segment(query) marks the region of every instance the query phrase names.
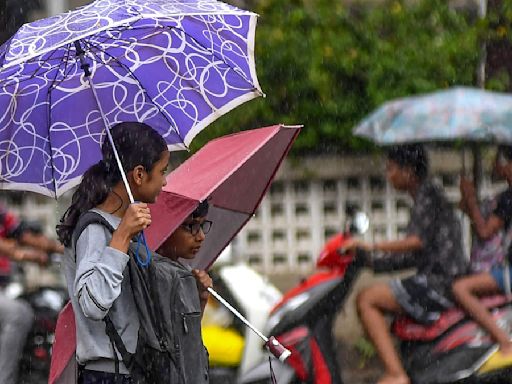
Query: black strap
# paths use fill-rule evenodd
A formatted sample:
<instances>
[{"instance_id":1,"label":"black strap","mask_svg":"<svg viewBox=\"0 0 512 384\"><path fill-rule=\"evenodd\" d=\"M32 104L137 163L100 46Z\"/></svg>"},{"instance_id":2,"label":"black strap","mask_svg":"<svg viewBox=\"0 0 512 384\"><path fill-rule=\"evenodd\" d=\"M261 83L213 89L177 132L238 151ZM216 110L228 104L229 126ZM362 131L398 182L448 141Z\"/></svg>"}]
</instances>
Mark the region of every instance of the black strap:
<instances>
[{"instance_id":1,"label":"black strap","mask_svg":"<svg viewBox=\"0 0 512 384\"><path fill-rule=\"evenodd\" d=\"M163 323L163 315L162 308L158 305L154 305L154 311L157 313L153 313L153 318L155 322L155 328L160 345L163 351L167 351L168 349L167 342L165 338L165 326ZM156 280L152 264L148 270L149 277L148 281L151 296L156 299L158 297L157 288L155 285Z\"/></svg>"},{"instance_id":2,"label":"black strap","mask_svg":"<svg viewBox=\"0 0 512 384\"><path fill-rule=\"evenodd\" d=\"M127 351L126 347L112 321L108 314L104 317L105 327L106 333L110 340L113 345L118 350L125 365L129 370L133 362L133 355ZM116 375L119 370L119 364L117 354L114 348L114 355L116 362Z\"/></svg>"},{"instance_id":3,"label":"black strap","mask_svg":"<svg viewBox=\"0 0 512 384\"><path fill-rule=\"evenodd\" d=\"M73 232L73 239L72 241L73 249L76 249L76 244L80 236L87 226L91 224L98 224L102 225L107 228L109 232L113 233L115 229L113 227L102 215L96 212L92 211L88 211L81 215L77 223Z\"/></svg>"}]
</instances>

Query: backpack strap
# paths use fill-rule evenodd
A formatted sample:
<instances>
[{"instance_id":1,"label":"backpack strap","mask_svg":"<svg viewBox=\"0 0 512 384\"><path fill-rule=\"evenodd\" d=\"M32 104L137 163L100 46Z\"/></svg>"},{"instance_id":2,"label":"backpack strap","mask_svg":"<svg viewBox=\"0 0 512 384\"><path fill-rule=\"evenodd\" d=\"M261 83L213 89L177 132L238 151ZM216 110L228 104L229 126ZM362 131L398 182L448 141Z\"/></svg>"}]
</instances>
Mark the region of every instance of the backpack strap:
<instances>
[{"instance_id":1,"label":"backpack strap","mask_svg":"<svg viewBox=\"0 0 512 384\"><path fill-rule=\"evenodd\" d=\"M77 223L73 232L72 241L72 249L76 251L76 244L80 236L87 226L91 224L98 224L102 225L109 230L110 233L113 233L115 229L113 227L102 215L96 212L92 211L88 211L81 215Z\"/></svg>"},{"instance_id":2,"label":"backpack strap","mask_svg":"<svg viewBox=\"0 0 512 384\"><path fill-rule=\"evenodd\" d=\"M118 350L125 365L129 370L133 362L133 354L128 352L125 345L115 327L111 319L107 314L104 320L106 327L106 333L109 338L112 345ZM119 370L117 356L114 348L114 352L116 361L116 374Z\"/></svg>"}]
</instances>

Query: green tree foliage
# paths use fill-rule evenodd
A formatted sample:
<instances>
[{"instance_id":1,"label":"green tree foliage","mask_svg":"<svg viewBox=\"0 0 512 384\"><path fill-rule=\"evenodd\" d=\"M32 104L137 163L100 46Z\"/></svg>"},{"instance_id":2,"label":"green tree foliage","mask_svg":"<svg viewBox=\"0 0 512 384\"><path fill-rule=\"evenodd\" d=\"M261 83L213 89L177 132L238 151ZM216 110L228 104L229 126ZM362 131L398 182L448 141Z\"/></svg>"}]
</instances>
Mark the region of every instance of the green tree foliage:
<instances>
[{"instance_id":1,"label":"green tree foliage","mask_svg":"<svg viewBox=\"0 0 512 384\"><path fill-rule=\"evenodd\" d=\"M366 148L369 144L351 135L351 130L363 117L386 100L456 85L475 85L479 53L481 31L475 10L451 8L447 0L390 1L376 2L360 1L348 6L344 1L320 0L246 0L246 6L260 15L256 39L256 52L257 70L262 88L268 96L247 103L223 117L210 127L193 143L200 146L206 140L224 133L278 123L306 125L293 148L297 152L336 152Z\"/></svg>"}]
</instances>

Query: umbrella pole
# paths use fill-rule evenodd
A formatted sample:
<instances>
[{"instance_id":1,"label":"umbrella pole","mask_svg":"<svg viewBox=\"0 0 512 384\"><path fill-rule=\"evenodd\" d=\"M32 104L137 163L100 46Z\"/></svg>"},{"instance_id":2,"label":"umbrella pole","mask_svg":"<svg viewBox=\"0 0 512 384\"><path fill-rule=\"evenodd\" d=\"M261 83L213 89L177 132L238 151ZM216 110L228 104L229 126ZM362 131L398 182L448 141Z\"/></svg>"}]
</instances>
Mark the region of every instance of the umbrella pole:
<instances>
[{"instance_id":1,"label":"umbrella pole","mask_svg":"<svg viewBox=\"0 0 512 384\"><path fill-rule=\"evenodd\" d=\"M264 335L256 328L241 314L223 298L212 288L208 286L208 292L213 296L239 319L248 327L258 336L264 341L267 348L273 355L281 361L285 361L292 353L282 345L276 338L272 336L268 338Z\"/></svg>"},{"instance_id":2,"label":"umbrella pole","mask_svg":"<svg viewBox=\"0 0 512 384\"><path fill-rule=\"evenodd\" d=\"M79 58L81 65L81 67L84 71L85 76L87 79L92 91L97 105L104 123L107 136L111 144L116 161L122 177L123 182L125 186L130 202L134 204L134 198L128 183L126 175L113 139L110 130L109 124L107 120L98 97L94 84L91 77L90 64L85 61L84 52L78 40L74 42L76 53Z\"/></svg>"}]
</instances>

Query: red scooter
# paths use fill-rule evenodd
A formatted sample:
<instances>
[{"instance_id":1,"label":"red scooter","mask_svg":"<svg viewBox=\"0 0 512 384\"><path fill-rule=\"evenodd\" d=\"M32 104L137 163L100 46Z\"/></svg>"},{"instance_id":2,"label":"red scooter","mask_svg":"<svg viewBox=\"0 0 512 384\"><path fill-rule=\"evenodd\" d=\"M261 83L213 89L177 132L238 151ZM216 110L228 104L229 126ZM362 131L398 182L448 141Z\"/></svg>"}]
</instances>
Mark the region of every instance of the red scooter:
<instances>
[{"instance_id":1,"label":"red scooter","mask_svg":"<svg viewBox=\"0 0 512 384\"><path fill-rule=\"evenodd\" d=\"M346 231L329 239L317 260L318 271L284 294L282 299L272 310L266 326L267 333L275 336L292 354L284 364L272 359L272 367L279 384L297 383L320 384L341 384L343 375L338 366L333 328L335 317L349 295L352 286L364 265L364 252L342 253L343 245L357 231L364 230L368 225L366 215L360 213L351 215ZM403 363L413 383L430 384L453 383L512 383L512 376L509 368L483 374L479 369L496 347L489 336L482 330L457 307L444 312L438 321L430 325L422 325L405 316L396 317L392 324L392 330L399 340ZM503 296L485 297L484 302L492 311L499 324L510 332L512 328L512 304ZM268 383L270 378L268 358L242 376L240 384L257 384Z\"/></svg>"}]
</instances>

